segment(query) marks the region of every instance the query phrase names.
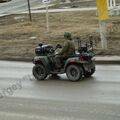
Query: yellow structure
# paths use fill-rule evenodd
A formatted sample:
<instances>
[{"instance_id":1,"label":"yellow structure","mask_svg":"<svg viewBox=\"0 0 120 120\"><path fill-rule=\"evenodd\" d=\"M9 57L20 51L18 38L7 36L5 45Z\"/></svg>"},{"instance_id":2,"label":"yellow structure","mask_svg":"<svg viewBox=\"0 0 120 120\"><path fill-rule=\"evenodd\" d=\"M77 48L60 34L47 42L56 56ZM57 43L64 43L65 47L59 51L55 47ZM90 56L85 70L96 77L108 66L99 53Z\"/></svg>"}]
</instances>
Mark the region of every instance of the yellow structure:
<instances>
[{"instance_id":1,"label":"yellow structure","mask_svg":"<svg viewBox=\"0 0 120 120\"><path fill-rule=\"evenodd\" d=\"M109 14L108 9L107 0L97 0L97 6L98 10L99 20L107 20L109 18Z\"/></svg>"}]
</instances>

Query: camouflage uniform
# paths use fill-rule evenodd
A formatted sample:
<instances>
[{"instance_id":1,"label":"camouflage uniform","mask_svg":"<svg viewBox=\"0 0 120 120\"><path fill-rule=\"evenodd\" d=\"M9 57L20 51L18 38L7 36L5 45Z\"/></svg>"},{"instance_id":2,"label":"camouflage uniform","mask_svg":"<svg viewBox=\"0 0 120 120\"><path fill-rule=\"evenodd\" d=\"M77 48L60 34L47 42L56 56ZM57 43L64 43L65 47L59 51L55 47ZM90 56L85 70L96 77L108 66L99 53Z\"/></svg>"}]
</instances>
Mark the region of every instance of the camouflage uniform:
<instances>
[{"instance_id":1,"label":"camouflage uniform","mask_svg":"<svg viewBox=\"0 0 120 120\"><path fill-rule=\"evenodd\" d=\"M66 40L64 43L64 45L62 49L58 54L64 57L68 57L75 54L75 48L74 44L72 40L70 41L71 40Z\"/></svg>"},{"instance_id":2,"label":"camouflage uniform","mask_svg":"<svg viewBox=\"0 0 120 120\"><path fill-rule=\"evenodd\" d=\"M56 65L57 65L57 67L61 67L61 64L62 64L63 60L69 58L70 56L73 56L75 54L75 45L74 45L74 42L72 41L72 39L71 39L71 34L70 33L67 33L69 35L69 37L67 36L66 38L65 35L64 36L66 40L65 39L64 45L61 51L58 53L58 55L56 56ZM65 33L66 34L66 33Z\"/></svg>"}]
</instances>

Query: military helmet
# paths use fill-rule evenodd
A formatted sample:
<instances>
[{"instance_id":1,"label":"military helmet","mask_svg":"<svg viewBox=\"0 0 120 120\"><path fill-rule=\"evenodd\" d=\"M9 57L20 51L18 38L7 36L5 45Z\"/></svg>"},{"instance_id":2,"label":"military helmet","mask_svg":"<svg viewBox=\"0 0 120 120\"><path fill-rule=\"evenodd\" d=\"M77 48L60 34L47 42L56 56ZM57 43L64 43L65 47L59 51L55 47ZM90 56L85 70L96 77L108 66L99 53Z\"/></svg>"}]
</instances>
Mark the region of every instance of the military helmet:
<instances>
[{"instance_id":1,"label":"military helmet","mask_svg":"<svg viewBox=\"0 0 120 120\"><path fill-rule=\"evenodd\" d=\"M72 38L71 33L67 32L66 32L64 34L64 38L67 39L71 40L71 36Z\"/></svg>"}]
</instances>

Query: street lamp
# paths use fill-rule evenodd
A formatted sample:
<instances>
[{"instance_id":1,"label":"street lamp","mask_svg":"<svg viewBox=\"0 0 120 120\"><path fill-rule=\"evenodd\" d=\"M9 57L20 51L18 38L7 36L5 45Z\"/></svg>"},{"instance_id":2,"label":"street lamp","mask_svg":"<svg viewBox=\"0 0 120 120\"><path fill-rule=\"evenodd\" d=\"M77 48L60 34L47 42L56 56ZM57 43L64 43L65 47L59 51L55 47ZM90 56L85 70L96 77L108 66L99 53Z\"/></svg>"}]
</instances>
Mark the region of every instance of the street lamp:
<instances>
[{"instance_id":1,"label":"street lamp","mask_svg":"<svg viewBox=\"0 0 120 120\"><path fill-rule=\"evenodd\" d=\"M50 3L50 0L42 0L42 1L46 6L46 23L47 31L48 33L50 29L49 26L49 20L48 7L48 3Z\"/></svg>"},{"instance_id":2,"label":"street lamp","mask_svg":"<svg viewBox=\"0 0 120 120\"><path fill-rule=\"evenodd\" d=\"M31 11L30 6L30 0L27 0L28 4L29 16L30 21L32 21Z\"/></svg>"}]
</instances>

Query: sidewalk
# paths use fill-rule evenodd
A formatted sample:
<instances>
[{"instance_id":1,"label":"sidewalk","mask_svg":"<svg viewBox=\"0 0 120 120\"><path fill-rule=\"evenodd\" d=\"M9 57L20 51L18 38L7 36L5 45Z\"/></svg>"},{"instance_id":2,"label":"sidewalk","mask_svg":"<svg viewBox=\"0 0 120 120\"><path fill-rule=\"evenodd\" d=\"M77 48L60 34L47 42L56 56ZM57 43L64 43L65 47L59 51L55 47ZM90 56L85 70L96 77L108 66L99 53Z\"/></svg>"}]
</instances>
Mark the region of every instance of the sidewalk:
<instances>
[{"instance_id":1,"label":"sidewalk","mask_svg":"<svg viewBox=\"0 0 120 120\"><path fill-rule=\"evenodd\" d=\"M120 56L96 56L95 59L96 63L99 64L120 64Z\"/></svg>"},{"instance_id":2,"label":"sidewalk","mask_svg":"<svg viewBox=\"0 0 120 120\"><path fill-rule=\"evenodd\" d=\"M48 12L52 13L63 12L70 12L81 11L85 11L96 10L98 8L94 7L88 7L86 8L74 8L60 9L49 9ZM34 10L36 9L31 9L31 13L45 13L46 11L47 10L36 10L38 9ZM24 13L23 14L28 13L28 11L27 11L22 12L18 13L18 14ZM16 14L17 14L17 13L16 13Z\"/></svg>"}]
</instances>

